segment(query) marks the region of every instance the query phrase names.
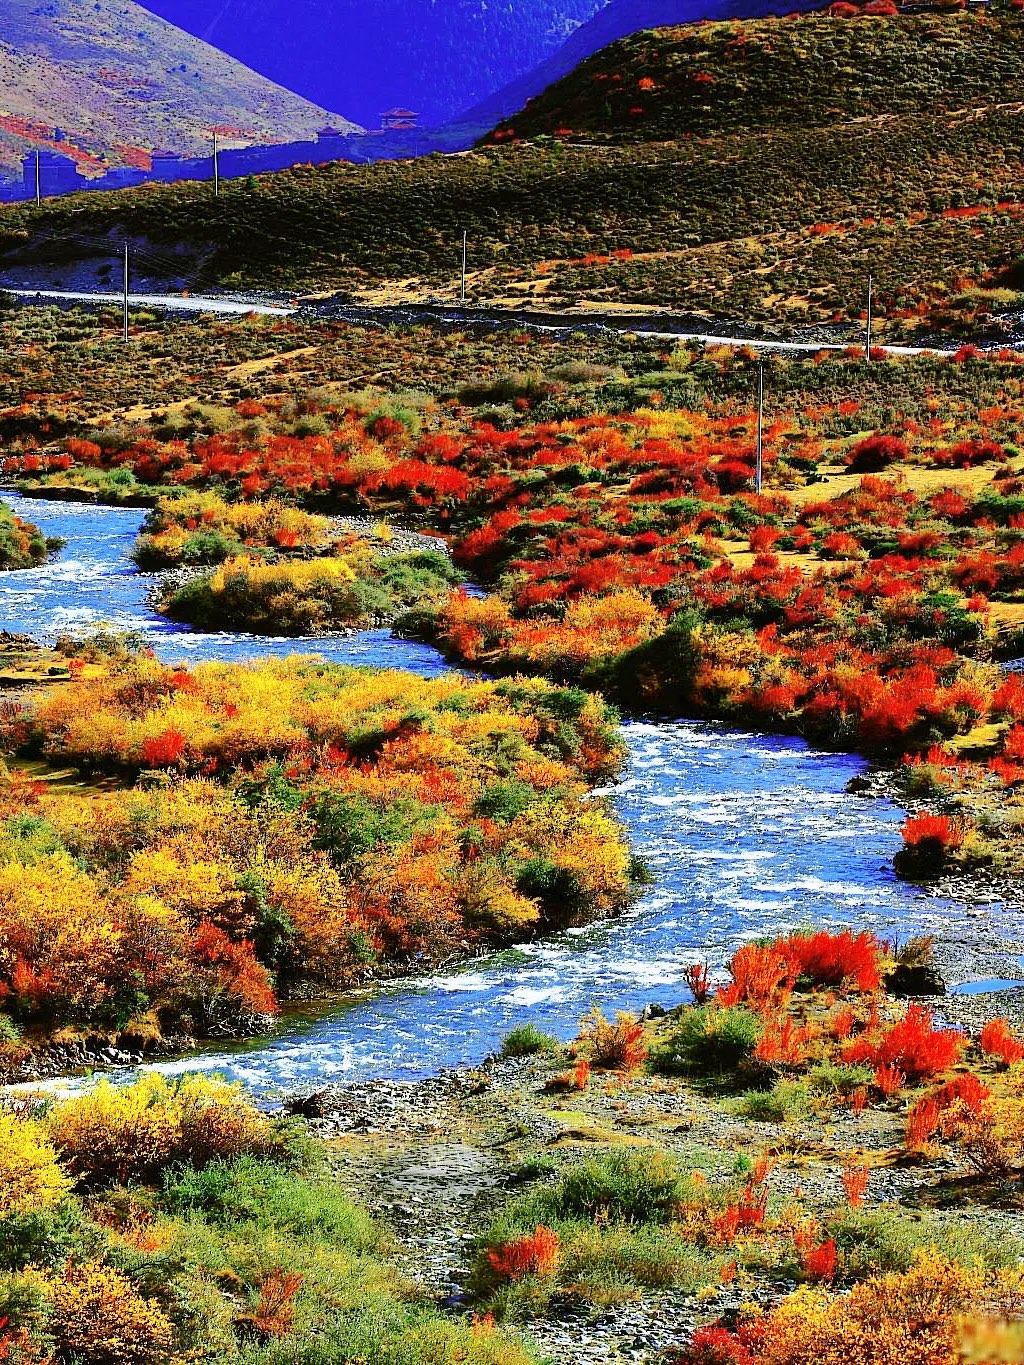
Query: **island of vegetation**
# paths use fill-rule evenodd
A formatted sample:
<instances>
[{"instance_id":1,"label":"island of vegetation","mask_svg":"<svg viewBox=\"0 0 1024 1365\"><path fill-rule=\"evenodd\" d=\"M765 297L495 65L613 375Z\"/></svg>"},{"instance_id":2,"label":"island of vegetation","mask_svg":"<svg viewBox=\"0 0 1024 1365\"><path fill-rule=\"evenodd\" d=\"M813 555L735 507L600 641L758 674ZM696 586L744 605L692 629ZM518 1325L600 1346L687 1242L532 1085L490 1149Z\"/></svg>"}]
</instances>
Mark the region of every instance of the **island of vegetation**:
<instances>
[{"instance_id":1,"label":"island of vegetation","mask_svg":"<svg viewBox=\"0 0 1024 1365\"><path fill-rule=\"evenodd\" d=\"M22 570L40 565L59 547L60 542L54 539L47 539L37 526L14 513L8 505L0 502L0 571Z\"/></svg>"},{"instance_id":2,"label":"island of vegetation","mask_svg":"<svg viewBox=\"0 0 1024 1365\"><path fill-rule=\"evenodd\" d=\"M265 1027L282 994L319 992L465 955L480 945L506 943L622 910L631 897L633 869L617 822L587 791L616 772L624 752L611 713L594 695L537 681L475 682L454 674L433 681L395 672L352 669L301 656L251 667L207 663L189 671L142 655L93 653L92 662L75 661L76 679L5 710L2 746L7 753L80 771L118 779L68 793L15 769L4 792L0 842L0 1022L12 1041L4 1063L15 1071L33 1043L69 1031L150 1046L166 1036L239 1034Z\"/></svg>"},{"instance_id":3,"label":"island of vegetation","mask_svg":"<svg viewBox=\"0 0 1024 1365\"><path fill-rule=\"evenodd\" d=\"M229 504L209 492L161 500L148 519L134 551L135 562L143 569L218 565L207 573L189 573L181 582L171 577L160 593L160 607L170 618L208 629L239 629L261 634L307 636L339 629L365 628L393 623L402 613L436 605L462 577L446 554L423 538L420 548L397 546L390 528L382 526L368 536L345 531L324 517L306 513L277 500Z\"/></svg>"}]
</instances>

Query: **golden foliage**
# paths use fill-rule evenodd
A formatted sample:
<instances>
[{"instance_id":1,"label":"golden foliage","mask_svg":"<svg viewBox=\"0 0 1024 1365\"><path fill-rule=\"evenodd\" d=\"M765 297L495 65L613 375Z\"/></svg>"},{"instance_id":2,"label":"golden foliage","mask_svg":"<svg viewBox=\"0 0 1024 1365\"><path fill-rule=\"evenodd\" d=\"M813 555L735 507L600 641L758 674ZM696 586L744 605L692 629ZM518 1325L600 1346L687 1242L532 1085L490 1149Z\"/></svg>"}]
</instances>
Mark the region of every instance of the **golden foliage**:
<instances>
[{"instance_id":1,"label":"golden foliage","mask_svg":"<svg viewBox=\"0 0 1024 1365\"><path fill-rule=\"evenodd\" d=\"M74 1174L88 1184L152 1177L171 1163L186 1160L198 1166L217 1158L269 1153L277 1146L273 1126L238 1086L197 1075L185 1076L172 1085L160 1074L144 1076L129 1087L119 1088L102 1080L90 1093L59 1103L47 1119L50 1137Z\"/></svg>"}]
</instances>

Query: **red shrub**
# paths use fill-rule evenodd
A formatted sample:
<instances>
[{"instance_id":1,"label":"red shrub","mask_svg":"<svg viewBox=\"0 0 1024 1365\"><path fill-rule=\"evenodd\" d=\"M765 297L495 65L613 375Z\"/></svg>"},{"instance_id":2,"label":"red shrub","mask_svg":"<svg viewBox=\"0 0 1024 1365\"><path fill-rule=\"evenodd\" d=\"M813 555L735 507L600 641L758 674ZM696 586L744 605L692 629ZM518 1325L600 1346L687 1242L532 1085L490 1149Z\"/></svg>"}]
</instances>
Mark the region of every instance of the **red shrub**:
<instances>
[{"instance_id":1,"label":"red shrub","mask_svg":"<svg viewBox=\"0 0 1024 1365\"><path fill-rule=\"evenodd\" d=\"M560 1258L560 1242L557 1232L543 1225L538 1225L533 1233L488 1250L487 1254L491 1267L499 1277L513 1281L521 1280L529 1275L550 1275L557 1269Z\"/></svg>"},{"instance_id":2,"label":"red shrub","mask_svg":"<svg viewBox=\"0 0 1024 1365\"><path fill-rule=\"evenodd\" d=\"M848 1203L851 1209L857 1209L862 1207L869 1180L869 1172L865 1166L844 1168L842 1180Z\"/></svg>"},{"instance_id":3,"label":"red shrub","mask_svg":"<svg viewBox=\"0 0 1024 1365\"><path fill-rule=\"evenodd\" d=\"M755 1365L756 1358L745 1343L727 1328L717 1323L698 1328L694 1334L689 1347L681 1352L672 1352L669 1357L673 1365Z\"/></svg>"},{"instance_id":4,"label":"red shrub","mask_svg":"<svg viewBox=\"0 0 1024 1365\"><path fill-rule=\"evenodd\" d=\"M885 1065L876 1066L874 1081L875 1085L882 1095L887 1099L891 1098L901 1090L907 1079L905 1073L896 1067Z\"/></svg>"},{"instance_id":5,"label":"red shrub","mask_svg":"<svg viewBox=\"0 0 1024 1365\"><path fill-rule=\"evenodd\" d=\"M958 1061L966 1045L966 1036L960 1032L934 1028L932 1013L919 1004L910 1004L904 1018L891 1026L876 1043L866 1034L854 1041L845 1051L844 1059L851 1062L868 1062L880 1067L897 1067L912 1082L930 1077L948 1069Z\"/></svg>"},{"instance_id":6,"label":"red shrub","mask_svg":"<svg viewBox=\"0 0 1024 1365\"><path fill-rule=\"evenodd\" d=\"M257 959L252 945L249 941L233 942L221 928L206 920L199 925L193 941L193 954L198 963L213 969L221 992L237 1007L256 1014L277 1013L278 1007L269 975Z\"/></svg>"},{"instance_id":7,"label":"red shrub","mask_svg":"<svg viewBox=\"0 0 1024 1365\"><path fill-rule=\"evenodd\" d=\"M822 931L808 935L793 935L780 945L790 965L793 976L807 978L813 985L835 987L853 984L859 990L867 992L877 990L881 982L880 965L882 954L881 945L874 934L866 931L855 935L850 929L837 933Z\"/></svg>"},{"instance_id":8,"label":"red shrub","mask_svg":"<svg viewBox=\"0 0 1024 1365\"><path fill-rule=\"evenodd\" d=\"M187 746L187 741L184 735L173 729L169 729L161 735L145 740L142 745L142 758L145 764L151 767L168 767L177 765L184 756Z\"/></svg>"},{"instance_id":9,"label":"red shrub","mask_svg":"<svg viewBox=\"0 0 1024 1365\"><path fill-rule=\"evenodd\" d=\"M847 463L851 472L876 472L885 468L892 463L905 460L909 453L908 448L903 441L896 437L875 433L854 446L850 452Z\"/></svg>"},{"instance_id":10,"label":"red shrub","mask_svg":"<svg viewBox=\"0 0 1024 1365\"><path fill-rule=\"evenodd\" d=\"M997 1017L985 1024L980 1036L980 1047L985 1054L996 1057L1008 1066L1024 1060L1024 1044L1015 1038L1005 1018Z\"/></svg>"},{"instance_id":11,"label":"red shrub","mask_svg":"<svg viewBox=\"0 0 1024 1365\"><path fill-rule=\"evenodd\" d=\"M938 1129L941 1117L939 1107L934 1099L926 1098L918 1102L909 1112L905 1128L905 1145L908 1151L921 1151L926 1149Z\"/></svg>"},{"instance_id":12,"label":"red shrub","mask_svg":"<svg viewBox=\"0 0 1024 1365\"><path fill-rule=\"evenodd\" d=\"M685 969L683 979L693 996L696 1004L701 1005L708 1001L711 991L709 966L706 962L698 964L692 964Z\"/></svg>"},{"instance_id":13,"label":"red shrub","mask_svg":"<svg viewBox=\"0 0 1024 1365\"><path fill-rule=\"evenodd\" d=\"M835 1277L838 1259L835 1241L831 1238L818 1245L799 1247L802 1271L806 1279L813 1282L831 1281Z\"/></svg>"},{"instance_id":14,"label":"red shrub","mask_svg":"<svg viewBox=\"0 0 1024 1365\"><path fill-rule=\"evenodd\" d=\"M994 714L1007 716L1014 720L1024 720L1024 676L1016 673L1010 673L994 694L992 701L992 710Z\"/></svg>"},{"instance_id":15,"label":"red shrub","mask_svg":"<svg viewBox=\"0 0 1024 1365\"><path fill-rule=\"evenodd\" d=\"M909 818L904 824L901 831L905 844L921 853L940 855L949 850L956 850L963 845L965 833L962 823L943 815L926 812Z\"/></svg>"}]
</instances>

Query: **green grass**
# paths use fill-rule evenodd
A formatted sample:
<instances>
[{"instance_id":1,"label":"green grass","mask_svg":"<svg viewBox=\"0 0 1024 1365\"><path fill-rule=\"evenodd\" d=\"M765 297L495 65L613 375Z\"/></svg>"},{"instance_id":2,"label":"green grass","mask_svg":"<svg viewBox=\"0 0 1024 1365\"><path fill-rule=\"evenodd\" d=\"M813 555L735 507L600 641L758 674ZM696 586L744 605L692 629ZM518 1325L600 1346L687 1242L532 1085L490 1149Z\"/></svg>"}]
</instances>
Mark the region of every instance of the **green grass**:
<instances>
[{"instance_id":1,"label":"green grass","mask_svg":"<svg viewBox=\"0 0 1024 1365\"><path fill-rule=\"evenodd\" d=\"M684 1011L672 1029L662 1036L651 1056L652 1068L667 1074L686 1074L720 1077L733 1075L748 1063L761 1035L762 1025L756 1014L742 1006L727 1008L700 1006Z\"/></svg>"},{"instance_id":2,"label":"green grass","mask_svg":"<svg viewBox=\"0 0 1024 1365\"><path fill-rule=\"evenodd\" d=\"M502 1319L517 1320L542 1314L556 1293L568 1294L595 1305L621 1303L650 1291L674 1287L692 1290L716 1280L720 1269L716 1257L687 1241L670 1223L685 1205L717 1207L717 1195L679 1166L673 1157L661 1150L616 1150L564 1167L555 1181L531 1190L509 1203L480 1238L471 1284L479 1301ZM511 1283L495 1270L489 1251L535 1233L539 1226L555 1232L559 1245L557 1265L548 1274L530 1275Z\"/></svg>"},{"instance_id":3,"label":"green grass","mask_svg":"<svg viewBox=\"0 0 1024 1365\"><path fill-rule=\"evenodd\" d=\"M810 1086L805 1081L789 1080L779 1080L768 1090L750 1090L744 1093L739 1102L740 1111L745 1117L758 1121L780 1124L795 1123L809 1118L813 1112L813 1097Z\"/></svg>"},{"instance_id":4,"label":"green grass","mask_svg":"<svg viewBox=\"0 0 1024 1365\"><path fill-rule=\"evenodd\" d=\"M61 1344L69 1324L51 1320L35 1272L21 1273L29 1264L60 1278L74 1264L101 1262L165 1317L173 1329L177 1357L254 1365L347 1365L368 1360L385 1365L530 1365L535 1357L503 1331L475 1333L467 1321L439 1314L394 1268L391 1240L343 1193L326 1169L290 1170L266 1161L244 1159L214 1162L200 1172L184 1166L167 1174L161 1188L116 1188L89 1202L70 1198L50 1213L3 1220L0 1227L0 1317L34 1332L48 1324ZM284 1272L295 1277L296 1289L277 1335L248 1326L268 1277ZM98 1319L108 1333L115 1332L115 1305L107 1304ZM141 1361L142 1342L133 1335L131 1361ZM98 1362L114 1359L105 1354L87 1357Z\"/></svg>"}]
</instances>

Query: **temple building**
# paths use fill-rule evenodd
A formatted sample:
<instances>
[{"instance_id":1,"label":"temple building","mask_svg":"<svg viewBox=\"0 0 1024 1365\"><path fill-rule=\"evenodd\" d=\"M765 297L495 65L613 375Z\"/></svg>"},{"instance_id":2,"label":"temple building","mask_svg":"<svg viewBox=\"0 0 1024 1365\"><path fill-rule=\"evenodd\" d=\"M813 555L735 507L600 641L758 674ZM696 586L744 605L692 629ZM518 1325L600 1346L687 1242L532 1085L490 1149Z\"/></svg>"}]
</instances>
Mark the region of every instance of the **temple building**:
<instances>
[{"instance_id":1,"label":"temple building","mask_svg":"<svg viewBox=\"0 0 1024 1365\"><path fill-rule=\"evenodd\" d=\"M381 114L381 131L385 132L400 131L409 131L417 129L420 115L410 110L402 108L395 108Z\"/></svg>"}]
</instances>

